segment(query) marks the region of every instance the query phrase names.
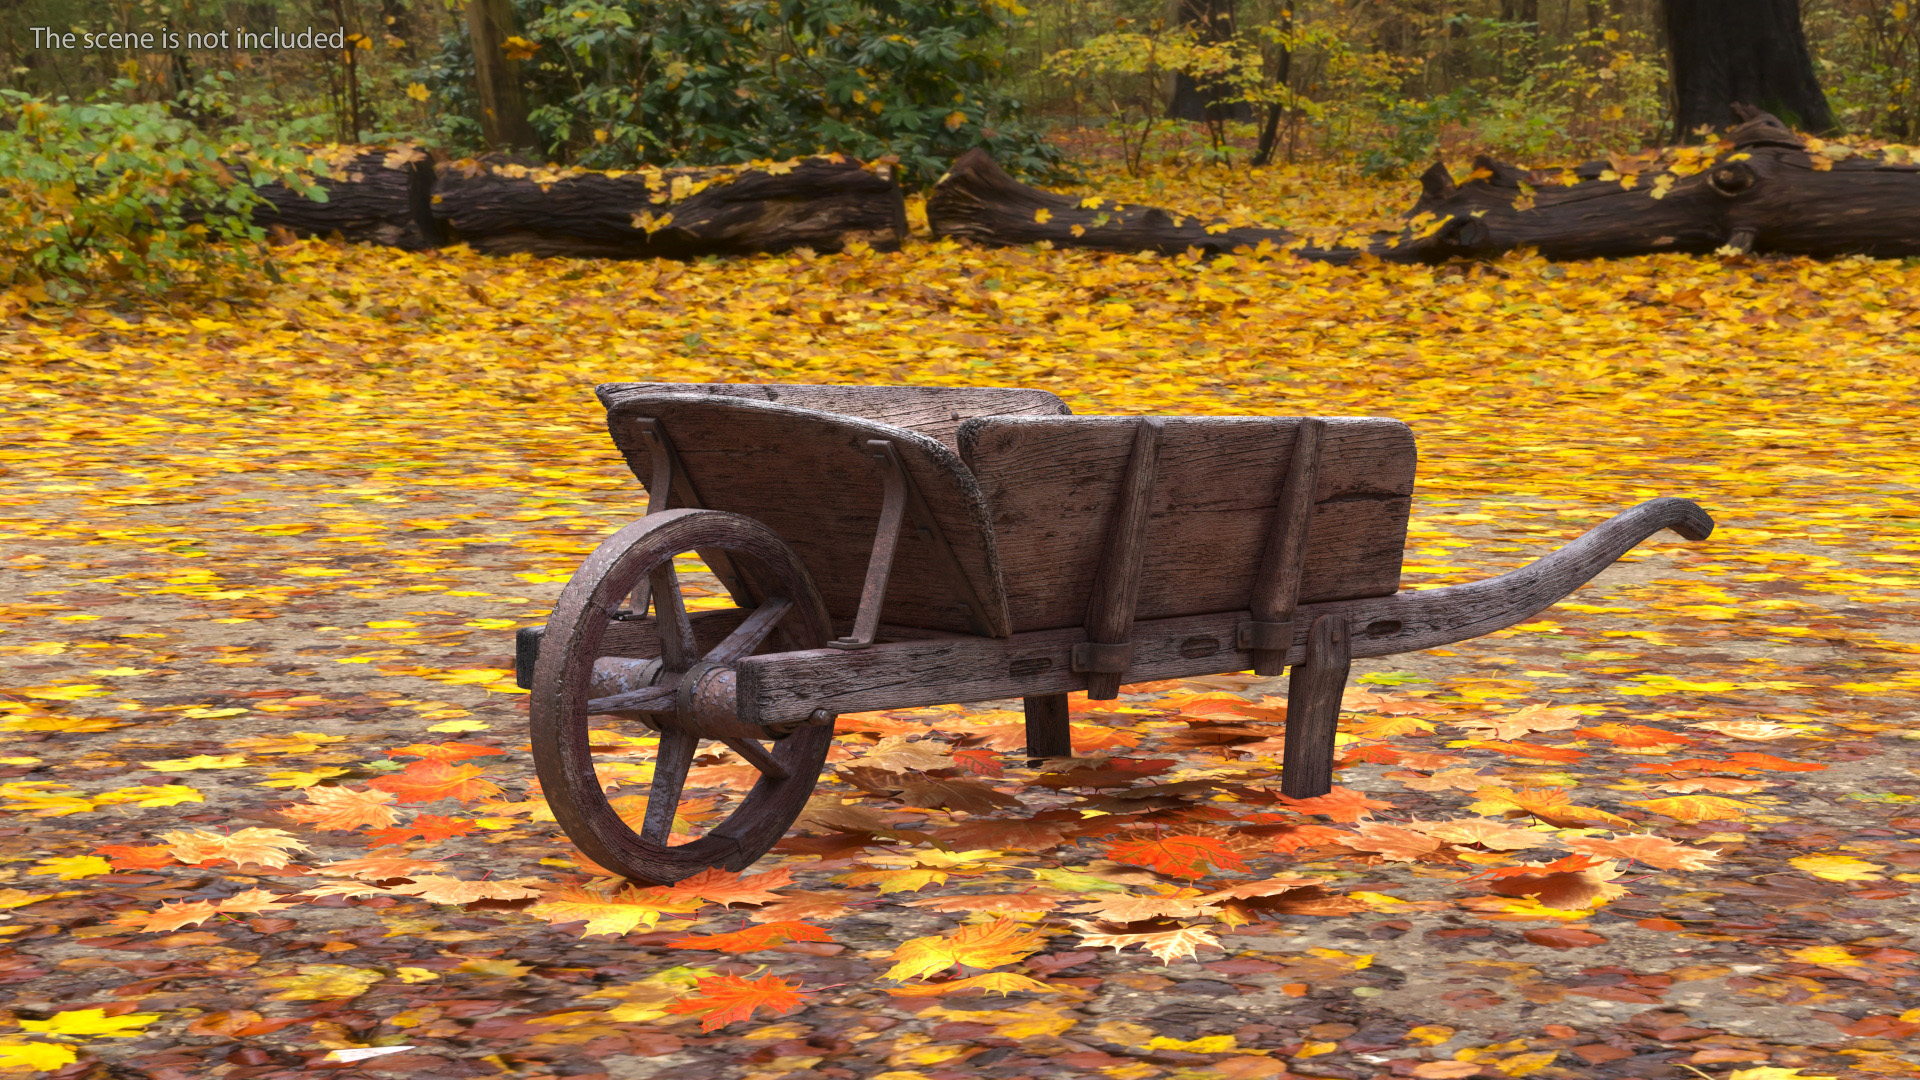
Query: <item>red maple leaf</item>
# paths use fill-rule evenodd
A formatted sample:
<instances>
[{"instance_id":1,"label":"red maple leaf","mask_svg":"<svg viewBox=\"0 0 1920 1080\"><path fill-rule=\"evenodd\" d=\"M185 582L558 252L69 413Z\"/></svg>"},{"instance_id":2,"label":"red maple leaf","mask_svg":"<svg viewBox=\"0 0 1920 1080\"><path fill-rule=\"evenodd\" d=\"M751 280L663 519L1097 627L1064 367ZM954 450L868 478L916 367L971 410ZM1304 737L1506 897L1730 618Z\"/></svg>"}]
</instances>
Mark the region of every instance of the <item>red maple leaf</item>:
<instances>
[{"instance_id":1,"label":"red maple leaf","mask_svg":"<svg viewBox=\"0 0 1920 1080\"><path fill-rule=\"evenodd\" d=\"M667 1011L680 1014L706 1014L701 1021L702 1031L712 1031L732 1022L751 1018L757 1009L764 1008L778 1016L800 1007L803 989L769 973L754 981L730 974L699 979L696 993L668 1004Z\"/></svg>"},{"instance_id":2,"label":"red maple leaf","mask_svg":"<svg viewBox=\"0 0 1920 1080\"><path fill-rule=\"evenodd\" d=\"M472 765L451 765L445 761L421 760L410 764L398 774L380 777L369 781L370 786L391 793L404 803L430 802L445 798L467 801L501 793L501 788L482 777L482 770Z\"/></svg>"},{"instance_id":3,"label":"red maple leaf","mask_svg":"<svg viewBox=\"0 0 1920 1080\"><path fill-rule=\"evenodd\" d=\"M831 942L831 935L823 928L799 921L782 921L765 923L722 934L689 936L666 943L671 948L714 950L730 953L748 953L772 948L790 941Z\"/></svg>"},{"instance_id":4,"label":"red maple leaf","mask_svg":"<svg viewBox=\"0 0 1920 1080\"><path fill-rule=\"evenodd\" d=\"M1117 841L1107 848L1108 857L1116 862L1146 867L1160 873L1181 877L1197 878L1209 873L1208 867L1241 871L1249 869L1243 858L1218 838L1189 835L1174 835L1161 837Z\"/></svg>"},{"instance_id":5,"label":"red maple leaf","mask_svg":"<svg viewBox=\"0 0 1920 1080\"><path fill-rule=\"evenodd\" d=\"M1000 777L1004 775L1004 768L995 752L984 747L957 750L951 755L956 766L971 773L993 777Z\"/></svg>"}]
</instances>

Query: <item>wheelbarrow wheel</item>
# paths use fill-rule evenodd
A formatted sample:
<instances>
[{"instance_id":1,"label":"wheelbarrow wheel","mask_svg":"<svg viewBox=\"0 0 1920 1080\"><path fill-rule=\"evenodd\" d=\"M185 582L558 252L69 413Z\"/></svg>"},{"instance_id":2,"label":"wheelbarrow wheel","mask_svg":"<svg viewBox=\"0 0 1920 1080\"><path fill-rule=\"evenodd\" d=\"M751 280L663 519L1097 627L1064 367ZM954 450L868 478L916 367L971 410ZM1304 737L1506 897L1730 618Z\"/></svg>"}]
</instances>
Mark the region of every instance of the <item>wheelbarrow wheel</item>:
<instances>
[{"instance_id":1,"label":"wheelbarrow wheel","mask_svg":"<svg viewBox=\"0 0 1920 1080\"><path fill-rule=\"evenodd\" d=\"M782 731L742 724L733 713L733 663L768 647L789 650L823 647L831 636L830 617L800 557L772 530L748 517L704 509L675 509L648 515L609 537L585 560L563 591L550 618L532 679L530 718L532 748L542 790L560 825L584 854L604 868L646 884L670 884L709 868L742 870L767 852L797 819L816 784L833 736L830 714ZM633 807L624 818L610 801L596 772L589 738L590 716L637 719L659 735L643 816ZM759 771L758 779L724 820L694 834L676 830L686 782L704 741L728 748ZM753 605L724 638L704 649L684 606L674 559L696 551L725 553L738 603ZM645 614L620 610L628 596L650 596L657 657L606 657L601 646L612 624Z\"/></svg>"}]
</instances>

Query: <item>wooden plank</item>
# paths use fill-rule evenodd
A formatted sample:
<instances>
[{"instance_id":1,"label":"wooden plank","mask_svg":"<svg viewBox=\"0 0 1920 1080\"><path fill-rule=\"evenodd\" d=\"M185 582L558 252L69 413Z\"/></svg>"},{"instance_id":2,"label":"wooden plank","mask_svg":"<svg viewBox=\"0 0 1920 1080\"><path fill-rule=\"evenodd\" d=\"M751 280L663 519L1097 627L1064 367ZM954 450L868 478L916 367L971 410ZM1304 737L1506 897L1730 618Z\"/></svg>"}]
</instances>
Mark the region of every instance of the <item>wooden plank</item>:
<instances>
[{"instance_id":1,"label":"wooden plank","mask_svg":"<svg viewBox=\"0 0 1920 1080\"><path fill-rule=\"evenodd\" d=\"M1262 561L1254 582L1250 607L1254 617L1248 628L1259 638L1277 632L1283 639L1291 634L1291 623L1300 595L1304 569L1303 565L1313 512L1313 502L1325 432L1325 421L1309 417L1295 427L1295 437L1274 515L1274 525L1263 550ZM1277 677L1283 669L1280 650L1259 648L1256 639L1239 643L1254 646L1255 674L1265 677Z\"/></svg>"},{"instance_id":2,"label":"wooden plank","mask_svg":"<svg viewBox=\"0 0 1920 1080\"><path fill-rule=\"evenodd\" d=\"M968 582L981 627L998 636L1009 632L994 540L978 485L954 451L926 435L864 419L735 396L699 393L619 394L608 414L608 431L638 478L652 482L651 451L637 424L650 418L670 433L681 466L709 508L746 515L772 528L800 555L836 621L854 619L865 580L867 559L883 502L883 479L865 444L877 438L892 442L905 472ZM880 621L894 626L965 633L976 631L965 597L945 577L944 556L935 540L909 528L901 537Z\"/></svg>"},{"instance_id":3,"label":"wooden plank","mask_svg":"<svg viewBox=\"0 0 1920 1080\"><path fill-rule=\"evenodd\" d=\"M1327 794L1331 787L1337 725L1343 693L1350 670L1349 634L1345 621L1337 616L1322 615L1309 626L1303 661L1292 668L1289 681L1282 784L1284 794L1294 798L1311 798Z\"/></svg>"},{"instance_id":4,"label":"wooden plank","mask_svg":"<svg viewBox=\"0 0 1920 1080\"><path fill-rule=\"evenodd\" d=\"M1084 624L1091 644L1127 646L1141 588L1141 568L1146 549L1151 506L1154 498L1164 423L1160 418L1148 417L1135 420L1129 458L1110 516L1103 525L1106 547L1089 596ZM1087 674L1086 693L1091 700L1116 699L1128 666L1127 648L1104 650L1085 650L1073 667ZM1096 663L1100 653L1113 653L1122 659L1116 664Z\"/></svg>"},{"instance_id":5,"label":"wooden plank","mask_svg":"<svg viewBox=\"0 0 1920 1080\"><path fill-rule=\"evenodd\" d=\"M960 448L991 509L1010 624L1015 631L1055 629L1080 623L1106 546L1101 525L1118 492L1131 446L1133 417L992 417L970 420L961 427ZM1278 502L1277 478L1285 475L1300 417L1181 417L1167 418L1137 613L1147 619L1248 608ZM1417 458L1412 434L1403 423L1377 418L1328 418L1299 596L1303 603L1392 594L1397 588Z\"/></svg>"},{"instance_id":6,"label":"wooden plank","mask_svg":"<svg viewBox=\"0 0 1920 1080\"><path fill-rule=\"evenodd\" d=\"M855 654L824 650L761 655L742 661L739 668L739 715L748 723L792 723L819 707L842 713L1036 696L1084 689L1085 677L1070 671L1071 648L1087 639L1081 626L996 638L960 637L888 643ZM1667 527L1694 541L1710 535L1714 523L1700 507L1685 499L1663 498L1646 502L1619 514L1558 551L1510 573L1471 584L1384 596L1301 605L1296 613L1294 642L1284 661L1291 666L1305 659L1307 629L1321 616L1334 616L1350 628L1350 657L1363 658L1417 651L1465 640L1527 620L1579 587L1642 540ZM1245 671L1252 667L1252 654L1234 647L1236 628L1252 614L1242 610L1139 622L1133 626L1134 663L1127 677L1140 681Z\"/></svg>"},{"instance_id":7,"label":"wooden plank","mask_svg":"<svg viewBox=\"0 0 1920 1080\"><path fill-rule=\"evenodd\" d=\"M697 393L772 402L854 416L915 430L955 449L959 425L971 417L999 415L1068 415L1071 410L1054 393L1036 389L993 387L946 387L813 384L653 383L609 383L596 387L596 392L608 409L628 397L661 393Z\"/></svg>"}]
</instances>

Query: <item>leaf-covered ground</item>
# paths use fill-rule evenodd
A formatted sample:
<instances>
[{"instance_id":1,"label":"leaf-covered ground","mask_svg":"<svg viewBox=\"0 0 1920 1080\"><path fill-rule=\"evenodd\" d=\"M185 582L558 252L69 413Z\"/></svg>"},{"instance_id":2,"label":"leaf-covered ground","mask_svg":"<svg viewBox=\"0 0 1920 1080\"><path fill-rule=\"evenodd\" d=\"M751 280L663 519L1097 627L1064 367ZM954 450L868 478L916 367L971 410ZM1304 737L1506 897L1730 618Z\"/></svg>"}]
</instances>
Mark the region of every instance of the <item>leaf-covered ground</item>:
<instances>
[{"instance_id":1,"label":"leaf-covered ground","mask_svg":"<svg viewBox=\"0 0 1920 1080\"><path fill-rule=\"evenodd\" d=\"M4 685L0 687L0 1070L172 1080L310 1075L933 1078L986 1077L1891 1077L1920 1072L1912 888L1920 876L1913 733L1920 730L1919 266L1664 257L1591 264L1333 268L1246 257L1197 261L918 244L903 252L616 266L312 245L283 248L288 282L262 303L191 310L34 307L4 294ZM1086 412L1375 414L1413 424L1424 455L1404 587L1469 581L1525 563L1618 509L1657 494L1693 496L1721 523L1708 543L1659 537L1534 623L1446 649L1355 665L1335 796L1294 804L1277 795L1279 684L1235 676L1131 687L1120 702L1076 705L1077 759L1026 768L1015 702L844 718L826 784L795 835L748 873L623 893L579 863L532 790L522 703L507 674L512 628L537 623L580 556L645 505L600 430L592 383L634 379L1039 385ZM1277 173L1210 192L1176 176L1154 199L1205 211L1289 201L1291 219L1353 220L1398 194ZM615 796L644 792L646 744L605 739ZM746 767L717 755L695 777L714 811L736 796Z\"/></svg>"}]
</instances>

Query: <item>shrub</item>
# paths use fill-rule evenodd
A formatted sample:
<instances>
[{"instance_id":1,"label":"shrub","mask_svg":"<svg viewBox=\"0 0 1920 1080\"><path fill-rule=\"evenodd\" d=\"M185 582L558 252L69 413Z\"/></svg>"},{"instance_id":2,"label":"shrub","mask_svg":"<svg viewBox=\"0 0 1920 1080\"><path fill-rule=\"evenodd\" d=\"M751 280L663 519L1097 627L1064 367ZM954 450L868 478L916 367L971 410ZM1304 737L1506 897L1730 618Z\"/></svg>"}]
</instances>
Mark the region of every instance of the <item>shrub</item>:
<instances>
[{"instance_id":1,"label":"shrub","mask_svg":"<svg viewBox=\"0 0 1920 1080\"><path fill-rule=\"evenodd\" d=\"M299 172L306 157L245 124L211 135L158 103L127 103L103 93L85 101L35 97L15 91L0 91L0 268L0 278L10 284L41 285L56 300L74 297L109 280L152 293L177 285L244 279L255 270L264 251L264 231L251 222L252 209L264 201L254 187L276 179L309 197L324 200L326 194ZM131 84L119 83L110 93L127 94Z\"/></svg>"},{"instance_id":2,"label":"shrub","mask_svg":"<svg viewBox=\"0 0 1920 1080\"><path fill-rule=\"evenodd\" d=\"M997 40L1017 6L1004 0L646 0L516 0L524 28L519 56L541 152L582 166L625 169L641 164L724 164L833 151L870 159L894 156L908 183L930 183L964 150L981 145L1016 173L1045 174L1056 170L1060 155L1019 118L1020 103L1002 91ZM453 35L422 74L447 103L472 114L472 61L465 35ZM477 123L449 124L450 131L472 136Z\"/></svg>"}]
</instances>

